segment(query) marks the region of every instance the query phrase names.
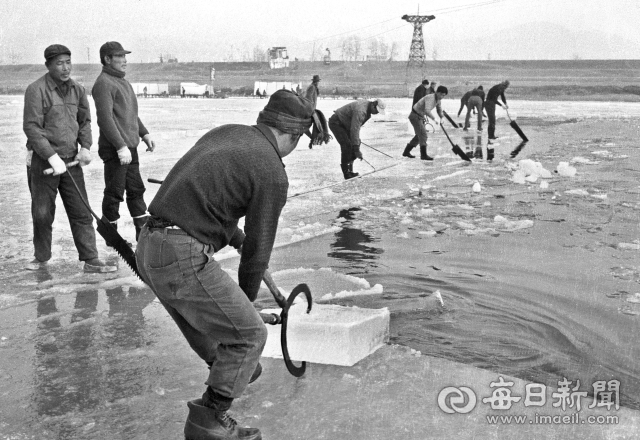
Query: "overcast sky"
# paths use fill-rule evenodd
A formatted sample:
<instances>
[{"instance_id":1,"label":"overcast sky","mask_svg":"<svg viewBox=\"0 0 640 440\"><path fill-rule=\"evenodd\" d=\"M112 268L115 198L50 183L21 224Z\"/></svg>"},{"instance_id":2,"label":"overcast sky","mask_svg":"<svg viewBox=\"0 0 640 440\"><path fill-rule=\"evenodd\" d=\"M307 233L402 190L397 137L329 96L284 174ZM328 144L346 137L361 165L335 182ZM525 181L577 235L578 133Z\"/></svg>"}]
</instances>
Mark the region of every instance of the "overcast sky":
<instances>
[{"instance_id":1,"label":"overcast sky","mask_svg":"<svg viewBox=\"0 0 640 440\"><path fill-rule=\"evenodd\" d=\"M74 63L99 62L98 49L105 41L116 40L132 51L129 62L157 62L160 54L170 54L182 61L239 61L256 47L266 50L269 46L287 46L291 58L310 59L315 44L317 53L330 46L334 59L340 59L340 46L343 39L356 35L362 39L365 52L371 39L383 40L389 46L395 41L406 60L414 27L400 18L405 14L435 15L436 19L423 26L427 56L431 57L435 48L440 59L487 59L487 36L498 41L503 34L513 38L528 38L516 29L529 23L525 29L545 28L550 25L559 32L544 32L536 38L536 46L555 46L562 54L563 29L581 35L564 58L580 56L580 41L585 35L610 42L610 47L623 46L621 55L615 55L606 47L591 43L590 58L640 58L640 0L434 0L430 1L380 0L329 0L309 2L298 0L241 1L213 0L0 0L0 61L4 64L42 63L44 47L52 43L63 43L71 49ZM527 52L507 51L497 48L491 59L532 58ZM516 47L521 41L513 41Z\"/></svg>"}]
</instances>

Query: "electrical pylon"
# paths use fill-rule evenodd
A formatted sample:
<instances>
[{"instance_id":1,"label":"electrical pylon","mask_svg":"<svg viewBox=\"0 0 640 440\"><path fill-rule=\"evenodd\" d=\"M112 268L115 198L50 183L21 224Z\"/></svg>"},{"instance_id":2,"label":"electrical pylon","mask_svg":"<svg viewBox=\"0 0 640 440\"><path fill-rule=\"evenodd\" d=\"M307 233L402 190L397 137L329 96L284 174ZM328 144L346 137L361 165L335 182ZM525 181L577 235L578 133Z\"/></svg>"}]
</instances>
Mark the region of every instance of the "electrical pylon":
<instances>
[{"instance_id":1,"label":"electrical pylon","mask_svg":"<svg viewBox=\"0 0 640 440\"><path fill-rule=\"evenodd\" d=\"M426 58L422 28L423 24L435 19L435 15L404 15L401 19L413 24L414 30L410 50L408 66L418 65L421 66L425 63Z\"/></svg>"},{"instance_id":2,"label":"electrical pylon","mask_svg":"<svg viewBox=\"0 0 640 440\"><path fill-rule=\"evenodd\" d=\"M409 58L406 69L405 82L405 92L408 93L412 90L408 83L424 79L425 79L425 62L426 58L422 28L423 24L435 19L435 15L419 15L419 11L417 15L406 15L402 16L402 19L413 24L414 30L410 49ZM419 72L415 72L415 67L419 67Z\"/></svg>"}]
</instances>

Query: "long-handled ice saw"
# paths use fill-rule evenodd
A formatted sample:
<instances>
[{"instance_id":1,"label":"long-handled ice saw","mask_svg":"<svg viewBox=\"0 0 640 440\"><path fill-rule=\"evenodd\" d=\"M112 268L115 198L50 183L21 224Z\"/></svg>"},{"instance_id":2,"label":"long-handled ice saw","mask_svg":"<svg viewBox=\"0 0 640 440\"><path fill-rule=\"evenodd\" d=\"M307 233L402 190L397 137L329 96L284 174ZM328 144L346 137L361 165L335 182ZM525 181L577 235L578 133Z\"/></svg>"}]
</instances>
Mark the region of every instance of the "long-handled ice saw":
<instances>
[{"instance_id":1,"label":"long-handled ice saw","mask_svg":"<svg viewBox=\"0 0 640 440\"><path fill-rule=\"evenodd\" d=\"M443 113L446 119L451 123L454 128L460 128L460 125L453 120L447 113L447 112L443 110Z\"/></svg>"},{"instance_id":2,"label":"long-handled ice saw","mask_svg":"<svg viewBox=\"0 0 640 440\"><path fill-rule=\"evenodd\" d=\"M305 295L307 302L307 314L311 311L313 302L310 290L307 284L301 283L294 288L287 299L281 294L277 286L271 276L268 270L265 270L263 277L264 282L273 296L278 306L282 308L280 315L274 314L260 313L261 318L265 324L275 325L282 324L281 333L281 347L286 368L294 377L301 377L304 373L306 369L306 362L303 361L299 367L295 366L291 360L288 350L287 341L287 334L288 312L296 297L301 293ZM163 180L148 178L149 183L163 184ZM135 270L137 273L137 265Z\"/></svg>"},{"instance_id":3,"label":"long-handled ice saw","mask_svg":"<svg viewBox=\"0 0 640 440\"><path fill-rule=\"evenodd\" d=\"M516 122L516 121L511 118L509 114L508 109L505 109L505 110L510 121L510 125L516 132L521 138L523 141L528 142L528 139L524 133L520 128Z\"/></svg>"},{"instance_id":4,"label":"long-handled ice saw","mask_svg":"<svg viewBox=\"0 0 640 440\"><path fill-rule=\"evenodd\" d=\"M452 151L461 158L466 161L468 162L472 161L470 159L465 153L458 145L453 143L447 132L442 124L440 124L442 129L452 146Z\"/></svg>"},{"instance_id":5,"label":"long-handled ice saw","mask_svg":"<svg viewBox=\"0 0 640 440\"><path fill-rule=\"evenodd\" d=\"M77 191L80 198L97 222L97 231L104 239L108 246L112 247L124 260L138 277L142 279L138 271L134 252L128 244L120 235L108 220L103 216L100 218L91 208L88 202L83 195L71 173L67 172L70 178ZM66 167L76 166L79 162L69 162ZM53 173L53 169L48 169L43 172L48 175Z\"/></svg>"}]
</instances>

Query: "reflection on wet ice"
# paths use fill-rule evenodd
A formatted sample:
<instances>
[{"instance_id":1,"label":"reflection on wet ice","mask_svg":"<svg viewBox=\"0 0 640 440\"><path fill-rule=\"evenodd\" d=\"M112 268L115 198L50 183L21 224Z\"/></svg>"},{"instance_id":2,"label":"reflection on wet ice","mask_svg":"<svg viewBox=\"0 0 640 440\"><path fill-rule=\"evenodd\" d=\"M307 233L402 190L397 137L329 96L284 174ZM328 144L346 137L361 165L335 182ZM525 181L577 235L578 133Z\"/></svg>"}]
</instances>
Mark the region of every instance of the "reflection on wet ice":
<instances>
[{"instance_id":1,"label":"reflection on wet ice","mask_svg":"<svg viewBox=\"0 0 640 440\"><path fill-rule=\"evenodd\" d=\"M373 261L379 259L379 255L385 251L381 248L369 246L365 243L372 243L378 241L377 239L360 229L354 227L349 222L355 219L354 213L360 210L359 208L353 208L340 211L338 218L346 219L339 231L335 232L335 242L330 245L332 251L327 254L329 257L346 262L349 268L362 270L368 267L377 267Z\"/></svg>"},{"instance_id":2,"label":"reflection on wet ice","mask_svg":"<svg viewBox=\"0 0 640 440\"><path fill-rule=\"evenodd\" d=\"M147 345L144 327L143 309L156 298L147 288L120 286L105 290L90 289L77 291L71 310L64 310L65 301L61 298L47 297L38 300L36 310L38 321L35 340L34 377L35 384L32 398L37 412L41 416L58 416L79 411L85 412L108 402L141 394L148 376L130 357L121 356ZM100 310L105 301L108 310ZM103 319L104 311L109 319ZM68 324L63 323L70 316Z\"/></svg>"}]
</instances>

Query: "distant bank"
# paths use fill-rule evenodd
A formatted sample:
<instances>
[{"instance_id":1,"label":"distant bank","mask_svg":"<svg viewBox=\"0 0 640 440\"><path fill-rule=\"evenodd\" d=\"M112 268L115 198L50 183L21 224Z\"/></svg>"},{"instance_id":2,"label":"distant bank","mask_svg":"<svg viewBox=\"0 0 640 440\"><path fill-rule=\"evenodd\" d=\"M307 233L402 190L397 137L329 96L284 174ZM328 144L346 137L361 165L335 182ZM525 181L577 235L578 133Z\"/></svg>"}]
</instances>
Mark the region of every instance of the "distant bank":
<instances>
[{"instance_id":1,"label":"distant bank","mask_svg":"<svg viewBox=\"0 0 640 440\"><path fill-rule=\"evenodd\" d=\"M168 85L169 95L180 95L180 83L188 82L212 85L215 97L244 96L253 95L254 81L287 81L308 84L316 73L321 77L320 88L322 95L348 97L403 97L412 95L414 89L423 77L449 87L450 98L460 97L465 91L482 84L485 89L507 78L512 82L508 96L514 99L555 100L640 101L640 60L549 60L527 61L510 60L506 61L427 61L422 68L416 67L408 69L406 61L351 62L333 61L328 66L321 62L292 62L290 67L285 69L270 69L267 62L189 63L129 63L126 78L133 83L160 83ZM0 94L23 94L28 84L46 72L44 65L2 65L0 69ZM73 64L73 76L90 91L101 69L99 64ZM211 67L215 69L212 81Z\"/></svg>"}]
</instances>

